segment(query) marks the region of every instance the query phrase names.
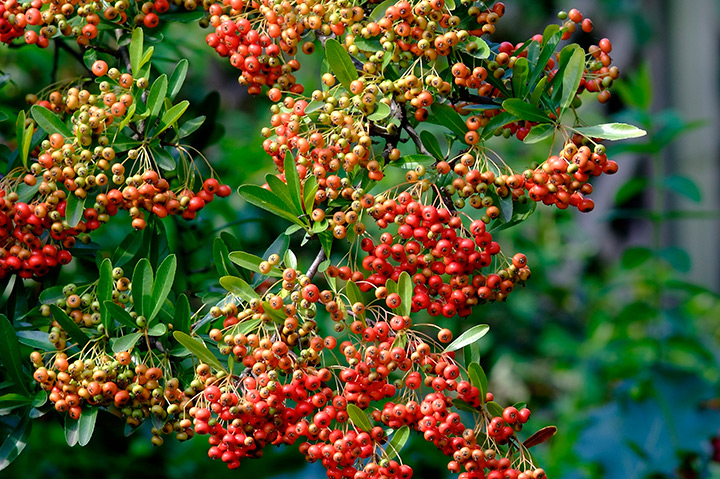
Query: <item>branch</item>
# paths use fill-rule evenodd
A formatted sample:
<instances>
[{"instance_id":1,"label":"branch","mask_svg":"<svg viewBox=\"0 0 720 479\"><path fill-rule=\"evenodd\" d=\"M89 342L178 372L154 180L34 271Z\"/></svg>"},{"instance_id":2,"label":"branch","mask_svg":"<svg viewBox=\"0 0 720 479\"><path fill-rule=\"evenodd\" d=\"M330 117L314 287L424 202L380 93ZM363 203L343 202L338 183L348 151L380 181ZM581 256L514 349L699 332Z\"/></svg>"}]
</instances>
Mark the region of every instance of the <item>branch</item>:
<instances>
[{"instance_id":1,"label":"branch","mask_svg":"<svg viewBox=\"0 0 720 479\"><path fill-rule=\"evenodd\" d=\"M418 134L410 124L406 123L403 127L415 144L419 152L425 155L429 156L433 156L424 146Z\"/></svg>"},{"instance_id":2,"label":"branch","mask_svg":"<svg viewBox=\"0 0 720 479\"><path fill-rule=\"evenodd\" d=\"M311 279L312 279L317 272L320 265L323 261L327 259L325 254L324 249L321 248L318 253L310 267L307 271L306 276Z\"/></svg>"}]
</instances>

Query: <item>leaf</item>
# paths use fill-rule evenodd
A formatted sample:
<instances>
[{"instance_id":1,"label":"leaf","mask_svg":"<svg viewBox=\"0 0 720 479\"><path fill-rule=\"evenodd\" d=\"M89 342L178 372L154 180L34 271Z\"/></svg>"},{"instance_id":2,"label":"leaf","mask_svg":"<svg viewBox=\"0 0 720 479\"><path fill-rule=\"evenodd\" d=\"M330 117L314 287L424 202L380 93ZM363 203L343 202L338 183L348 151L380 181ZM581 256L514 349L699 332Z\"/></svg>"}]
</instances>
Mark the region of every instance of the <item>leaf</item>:
<instances>
[{"instance_id":1,"label":"leaf","mask_svg":"<svg viewBox=\"0 0 720 479\"><path fill-rule=\"evenodd\" d=\"M287 268L297 269L297 258L293 251L289 249L288 249L285 254L283 260L284 266Z\"/></svg>"},{"instance_id":2,"label":"leaf","mask_svg":"<svg viewBox=\"0 0 720 479\"><path fill-rule=\"evenodd\" d=\"M288 206L293 205L295 214L299 216L303 215L302 193L301 192L300 182L295 161L291 153L287 152L284 159L284 172L289 194L290 196L291 202Z\"/></svg>"},{"instance_id":3,"label":"leaf","mask_svg":"<svg viewBox=\"0 0 720 479\"><path fill-rule=\"evenodd\" d=\"M0 447L0 471L8 467L13 460L22 452L27 444L31 429L30 413L21 416L18 422L3 441Z\"/></svg>"},{"instance_id":4,"label":"leaf","mask_svg":"<svg viewBox=\"0 0 720 479\"><path fill-rule=\"evenodd\" d=\"M174 282L177 266L176 255L172 254L167 256L163 262L159 266L153 283L151 297L151 311L147 317L148 322L155 318L166 300Z\"/></svg>"},{"instance_id":5,"label":"leaf","mask_svg":"<svg viewBox=\"0 0 720 479\"><path fill-rule=\"evenodd\" d=\"M529 144L533 144L544 140L553 136L555 131L555 125L548 123L544 123L533 126L528 134L523 140L524 143Z\"/></svg>"},{"instance_id":6,"label":"leaf","mask_svg":"<svg viewBox=\"0 0 720 479\"><path fill-rule=\"evenodd\" d=\"M375 106L376 108L374 112L368 116L368 120L376 122L381 120L385 118L390 115L391 111L389 106L382 102L378 102Z\"/></svg>"},{"instance_id":7,"label":"leaf","mask_svg":"<svg viewBox=\"0 0 720 479\"><path fill-rule=\"evenodd\" d=\"M62 310L54 304L53 305L49 305L52 316L75 342L81 347L85 346L90 339L68 315L65 311Z\"/></svg>"},{"instance_id":8,"label":"leaf","mask_svg":"<svg viewBox=\"0 0 720 479\"><path fill-rule=\"evenodd\" d=\"M162 117L158 126L158 129L155 133L155 137L161 133L171 126L175 124L189 106L189 102L186 100L184 100L179 103L173 106L164 113Z\"/></svg>"},{"instance_id":9,"label":"leaf","mask_svg":"<svg viewBox=\"0 0 720 479\"><path fill-rule=\"evenodd\" d=\"M444 160L444 156L440 148L437 138L433 134L428 131L420 131L420 136L422 143L425 147L436 159L441 161Z\"/></svg>"},{"instance_id":10,"label":"leaf","mask_svg":"<svg viewBox=\"0 0 720 479\"><path fill-rule=\"evenodd\" d=\"M465 122L457 112L449 105L438 103L433 103L431 106L431 113L427 121L447 128L460 137L463 138L467 132L467 128Z\"/></svg>"},{"instance_id":11,"label":"leaf","mask_svg":"<svg viewBox=\"0 0 720 479\"><path fill-rule=\"evenodd\" d=\"M44 107L37 105L33 105L30 110L31 115L38 125L49 135L55 133L59 133L66 139L74 136L70 128L65 125L55 113Z\"/></svg>"},{"instance_id":12,"label":"leaf","mask_svg":"<svg viewBox=\"0 0 720 479\"><path fill-rule=\"evenodd\" d=\"M137 342L144 334L136 331L135 333L131 333L115 338L111 338L110 343L111 348L114 353L117 353L125 351L131 351Z\"/></svg>"},{"instance_id":13,"label":"leaf","mask_svg":"<svg viewBox=\"0 0 720 479\"><path fill-rule=\"evenodd\" d=\"M471 36L468 38L468 42L465 46L465 51L470 55L475 58L480 59L486 59L490 56L491 50L487 43L480 37Z\"/></svg>"},{"instance_id":14,"label":"leaf","mask_svg":"<svg viewBox=\"0 0 720 479\"><path fill-rule=\"evenodd\" d=\"M264 261L262 258L243 251L237 251L229 253L230 260L237 265L248 270L258 273L260 263ZM273 277L282 277L282 271L274 265L271 271L266 275Z\"/></svg>"},{"instance_id":15,"label":"leaf","mask_svg":"<svg viewBox=\"0 0 720 479\"><path fill-rule=\"evenodd\" d=\"M220 276L225 276L230 275L229 252L228 248L224 241L220 237L216 237L213 241L212 255L216 270Z\"/></svg>"},{"instance_id":16,"label":"leaf","mask_svg":"<svg viewBox=\"0 0 720 479\"><path fill-rule=\"evenodd\" d=\"M65 216L68 223L72 228L76 227L82 218L84 210L84 205L87 198L79 198L73 194L69 194L67 198Z\"/></svg>"},{"instance_id":17,"label":"leaf","mask_svg":"<svg viewBox=\"0 0 720 479\"><path fill-rule=\"evenodd\" d=\"M325 44L326 58L332 72L348 92L350 89L350 83L358 78L358 72L349 54L337 40L333 39L328 39Z\"/></svg>"},{"instance_id":18,"label":"leaf","mask_svg":"<svg viewBox=\"0 0 720 479\"><path fill-rule=\"evenodd\" d=\"M150 320L150 314L153 309L153 272L148 258L143 258L138 261L133 272L132 281L132 294L134 307L139 316L145 316L148 321Z\"/></svg>"},{"instance_id":19,"label":"leaf","mask_svg":"<svg viewBox=\"0 0 720 479\"><path fill-rule=\"evenodd\" d=\"M502 417L504 409L497 402L493 401L490 401L486 403L486 405L487 409L491 416L496 417Z\"/></svg>"},{"instance_id":20,"label":"leaf","mask_svg":"<svg viewBox=\"0 0 720 479\"><path fill-rule=\"evenodd\" d=\"M411 311L413 288L412 280L409 274L405 271L403 271L398 278L398 286L397 291L401 299L401 303L397 311L398 314L402 316L408 316Z\"/></svg>"},{"instance_id":21,"label":"leaf","mask_svg":"<svg viewBox=\"0 0 720 479\"><path fill-rule=\"evenodd\" d=\"M25 131L26 125L25 126L26 119L25 110L20 110L17 117L15 125L16 130L15 131L16 138L18 150L20 150L21 158L24 166L27 170L27 154L24 154Z\"/></svg>"},{"instance_id":22,"label":"leaf","mask_svg":"<svg viewBox=\"0 0 720 479\"><path fill-rule=\"evenodd\" d=\"M524 100L527 89L527 78L529 71L529 64L527 58L523 57L518 57L512 69L513 74L512 77L512 86L514 95L519 98Z\"/></svg>"},{"instance_id":23,"label":"leaf","mask_svg":"<svg viewBox=\"0 0 720 479\"><path fill-rule=\"evenodd\" d=\"M399 457L400 452L408 441L410 434L410 430L407 425L403 425L393 433L392 437L386 449L387 459L390 460L394 459L395 457Z\"/></svg>"},{"instance_id":24,"label":"leaf","mask_svg":"<svg viewBox=\"0 0 720 479\"><path fill-rule=\"evenodd\" d=\"M571 53L564 53L569 56L566 65L562 74L562 93L560 105L563 110L569 107L576 95L585 70L585 52L578 44L571 44L562 49L560 56L560 61L562 62L564 52L571 50Z\"/></svg>"},{"instance_id":25,"label":"leaf","mask_svg":"<svg viewBox=\"0 0 720 479\"><path fill-rule=\"evenodd\" d=\"M386 0L374 7L372 11L369 16L369 21L376 22L385 16L385 12L387 8L395 4L397 0Z\"/></svg>"},{"instance_id":26,"label":"leaf","mask_svg":"<svg viewBox=\"0 0 720 479\"><path fill-rule=\"evenodd\" d=\"M20 351L20 347L15 329L9 319L4 315L0 314L0 360L4 366L4 370L9 378L28 395L30 391L25 381L27 375L23 373L22 364L22 357Z\"/></svg>"},{"instance_id":27,"label":"leaf","mask_svg":"<svg viewBox=\"0 0 720 479\"><path fill-rule=\"evenodd\" d=\"M183 58L177 64L170 78L168 88L168 92L167 97L171 99L171 100L175 98L179 92L185 80L188 69L189 63L187 59Z\"/></svg>"},{"instance_id":28,"label":"leaf","mask_svg":"<svg viewBox=\"0 0 720 479\"><path fill-rule=\"evenodd\" d=\"M554 24L548 26L545 30L543 36L542 49L539 54L537 61L529 76L528 83L530 85L535 85L545 72L545 68L549 60L552 56L562 36L558 25Z\"/></svg>"},{"instance_id":29,"label":"leaf","mask_svg":"<svg viewBox=\"0 0 720 479\"><path fill-rule=\"evenodd\" d=\"M456 398L452 400L452 402L453 406L457 409L463 411L473 413L478 413L481 412L477 409L471 406L470 404L463 400L458 398Z\"/></svg>"},{"instance_id":30,"label":"leaf","mask_svg":"<svg viewBox=\"0 0 720 479\"><path fill-rule=\"evenodd\" d=\"M629 124L621 123L608 123L587 127L575 128L576 132L588 138L597 138L609 140L621 140L641 137L647 135L646 131Z\"/></svg>"},{"instance_id":31,"label":"leaf","mask_svg":"<svg viewBox=\"0 0 720 479\"><path fill-rule=\"evenodd\" d=\"M119 322L123 325L128 327L132 329L137 329L137 325L135 320L132 317L125 309L112 301L106 301L102 304L104 304L107 311L110 316Z\"/></svg>"},{"instance_id":32,"label":"leaf","mask_svg":"<svg viewBox=\"0 0 720 479\"><path fill-rule=\"evenodd\" d=\"M168 330L167 326L163 323L158 323L151 327L146 331L149 336L156 337L164 335L167 331Z\"/></svg>"},{"instance_id":33,"label":"leaf","mask_svg":"<svg viewBox=\"0 0 720 479\"><path fill-rule=\"evenodd\" d=\"M548 80L548 76L544 76L534 85L530 99L530 103L534 105L538 105L540 101L545 90L546 85Z\"/></svg>"},{"instance_id":34,"label":"leaf","mask_svg":"<svg viewBox=\"0 0 720 479\"><path fill-rule=\"evenodd\" d=\"M129 45L129 54L132 74L137 77L141 66L140 65L144 51L144 44L143 46L144 39L143 30L140 28L134 28L131 41Z\"/></svg>"},{"instance_id":35,"label":"leaf","mask_svg":"<svg viewBox=\"0 0 720 479\"><path fill-rule=\"evenodd\" d=\"M480 398L484 403L486 394L488 391L488 382L487 377L482 367L477 362L471 362L468 367L468 373L469 379L472 385L480 390Z\"/></svg>"},{"instance_id":36,"label":"leaf","mask_svg":"<svg viewBox=\"0 0 720 479\"><path fill-rule=\"evenodd\" d=\"M114 328L114 324L107 310L105 302L111 300L112 296L113 287L112 264L110 260L106 258L102 262L99 269L99 277L96 289L97 299L100 304L100 310L99 310L103 324L107 333L111 334Z\"/></svg>"},{"instance_id":37,"label":"leaf","mask_svg":"<svg viewBox=\"0 0 720 479\"><path fill-rule=\"evenodd\" d=\"M529 437L523 442L523 446L528 449L532 447L540 444L546 441L556 434L557 430L556 426L551 425L542 428L533 434Z\"/></svg>"},{"instance_id":38,"label":"leaf","mask_svg":"<svg viewBox=\"0 0 720 479\"><path fill-rule=\"evenodd\" d=\"M669 191L685 197L694 202L702 202L702 194L700 189L696 183L691 178L679 175L672 175L663 179L661 185Z\"/></svg>"},{"instance_id":39,"label":"leaf","mask_svg":"<svg viewBox=\"0 0 720 479\"><path fill-rule=\"evenodd\" d=\"M241 278L234 276L222 276L219 281L221 286L233 294L248 302L256 299L260 299L260 295L246 282Z\"/></svg>"},{"instance_id":40,"label":"leaf","mask_svg":"<svg viewBox=\"0 0 720 479\"><path fill-rule=\"evenodd\" d=\"M334 239L332 232L326 231L319 234L318 235L322 247L326 255L329 259Z\"/></svg>"},{"instance_id":41,"label":"leaf","mask_svg":"<svg viewBox=\"0 0 720 479\"><path fill-rule=\"evenodd\" d=\"M186 122L179 128L178 135L180 139L184 138L188 136L197 130L205 121L206 117L201 115Z\"/></svg>"},{"instance_id":42,"label":"leaf","mask_svg":"<svg viewBox=\"0 0 720 479\"><path fill-rule=\"evenodd\" d=\"M621 267L625 270L629 270L637 268L649 260L652 256L652 249L645 247L628 247L623 253L621 260Z\"/></svg>"},{"instance_id":43,"label":"leaf","mask_svg":"<svg viewBox=\"0 0 720 479\"><path fill-rule=\"evenodd\" d=\"M272 213L280 217L299 225L303 226L304 224L299 218L288 211L287 204L282 201L276 194L261 187L256 185L241 185L238 189L239 194L248 202L254 205Z\"/></svg>"},{"instance_id":44,"label":"leaf","mask_svg":"<svg viewBox=\"0 0 720 479\"><path fill-rule=\"evenodd\" d=\"M189 301L186 295L183 292L178 298L175 305L175 313L173 325L174 329L185 333L189 333L190 329L191 311Z\"/></svg>"},{"instance_id":45,"label":"leaf","mask_svg":"<svg viewBox=\"0 0 720 479\"><path fill-rule=\"evenodd\" d=\"M225 371L225 370L220 362L215 356L204 344L201 340L194 338L187 334L180 331L174 331L173 336L178 342L184 346L195 356L201 361L209 365L219 371Z\"/></svg>"},{"instance_id":46,"label":"leaf","mask_svg":"<svg viewBox=\"0 0 720 479\"><path fill-rule=\"evenodd\" d=\"M511 98L506 100L502 103L503 109L514 116L522 120L543 123L551 122L548 116L541 110L537 107L517 98Z\"/></svg>"},{"instance_id":47,"label":"leaf","mask_svg":"<svg viewBox=\"0 0 720 479\"><path fill-rule=\"evenodd\" d=\"M672 268L681 273L687 273L691 270L692 264L689 253L684 249L676 247L670 247L662 249L659 253L659 256L665 260Z\"/></svg>"},{"instance_id":48,"label":"leaf","mask_svg":"<svg viewBox=\"0 0 720 479\"><path fill-rule=\"evenodd\" d=\"M390 163L389 166L398 167L404 169L412 169L416 168L419 164L429 164L435 161L434 157L426 155L420 154L412 154L410 155L406 155L397 160Z\"/></svg>"},{"instance_id":49,"label":"leaf","mask_svg":"<svg viewBox=\"0 0 720 479\"><path fill-rule=\"evenodd\" d=\"M481 139L485 140L493 136L498 128L503 126L515 120L515 117L511 114L507 112L503 112L494 116L483 129L481 136Z\"/></svg>"},{"instance_id":50,"label":"leaf","mask_svg":"<svg viewBox=\"0 0 720 479\"><path fill-rule=\"evenodd\" d=\"M22 344L29 346L36 349L40 349L46 351L54 351L55 349L54 345L48 341L48 333L40 331L18 331L17 333L18 341Z\"/></svg>"},{"instance_id":51,"label":"leaf","mask_svg":"<svg viewBox=\"0 0 720 479\"><path fill-rule=\"evenodd\" d=\"M83 447L89 443L94 431L98 410L97 406L90 408L84 408L82 413L78 421L78 444Z\"/></svg>"},{"instance_id":52,"label":"leaf","mask_svg":"<svg viewBox=\"0 0 720 479\"><path fill-rule=\"evenodd\" d=\"M163 74L154 81L149 91L146 103L146 107L149 114L149 118L151 119L157 116L164 103L168 87L168 80L167 75Z\"/></svg>"},{"instance_id":53,"label":"leaf","mask_svg":"<svg viewBox=\"0 0 720 479\"><path fill-rule=\"evenodd\" d=\"M469 364L472 362L479 362L481 358L481 353L480 348L478 343L472 343L465 347L464 352L464 356L465 364Z\"/></svg>"},{"instance_id":54,"label":"leaf","mask_svg":"<svg viewBox=\"0 0 720 479\"><path fill-rule=\"evenodd\" d=\"M449 352L458 350L469 344L474 343L486 335L490 328L488 324L479 324L464 332L454 340L446 347L445 352Z\"/></svg>"},{"instance_id":55,"label":"leaf","mask_svg":"<svg viewBox=\"0 0 720 479\"><path fill-rule=\"evenodd\" d=\"M139 67L141 71L143 70L143 66L149 62L154 52L154 48L155 47L151 46L145 50L141 60L140 63ZM141 72L141 76L147 76ZM149 73L149 68L147 70Z\"/></svg>"},{"instance_id":56,"label":"leaf","mask_svg":"<svg viewBox=\"0 0 720 479\"><path fill-rule=\"evenodd\" d=\"M24 136L22 138L22 148L20 148L21 157L24 168L27 169L28 167L27 161L33 141L32 142L34 131L34 126L31 124L27 126L24 132ZM17 139L20 140L20 138Z\"/></svg>"},{"instance_id":57,"label":"leaf","mask_svg":"<svg viewBox=\"0 0 720 479\"><path fill-rule=\"evenodd\" d=\"M364 411L354 404L347 404L347 412L350 419L353 423L357 429L360 429L367 432L370 432L372 428L372 425L367 415Z\"/></svg>"},{"instance_id":58,"label":"leaf","mask_svg":"<svg viewBox=\"0 0 720 479\"><path fill-rule=\"evenodd\" d=\"M303 188L304 200L303 198L304 209L307 214L311 213L313 209L315 200L315 195L319 187L317 179L314 175L309 175L304 183Z\"/></svg>"}]
</instances>

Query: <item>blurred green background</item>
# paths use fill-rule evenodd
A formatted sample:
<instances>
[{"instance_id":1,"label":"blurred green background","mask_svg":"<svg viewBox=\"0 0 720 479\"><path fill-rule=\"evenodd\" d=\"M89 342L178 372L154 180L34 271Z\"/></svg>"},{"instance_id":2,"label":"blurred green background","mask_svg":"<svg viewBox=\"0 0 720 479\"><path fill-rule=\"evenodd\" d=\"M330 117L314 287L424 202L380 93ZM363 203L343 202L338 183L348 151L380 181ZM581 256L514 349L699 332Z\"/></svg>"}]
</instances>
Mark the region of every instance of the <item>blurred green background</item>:
<instances>
[{"instance_id":1,"label":"blurred green background","mask_svg":"<svg viewBox=\"0 0 720 479\"><path fill-rule=\"evenodd\" d=\"M532 450L551 478L720 478L720 432L720 247L718 128L720 5L716 0L672 1L610 0L597 1L507 0L507 14L492 39L519 42L553 22L557 11L575 7L594 20L596 32L574 38L585 46L607 36L614 42L613 58L623 74L610 103L602 107L588 100L583 111L588 121L610 118L637 124L650 132L646 138L610 146L609 153L621 165L619 174L595 182L596 211L588 215L540 208L527 223L499 234L498 240L506 251L525 251L534 274L526 287L516 291L506 303L479 308L466 323L488 322L492 332L482 340L483 364L497 398L502 402L526 401L533 411L527 433L551 423L560 427L556 437ZM125 439L122 424L108 414L100 414L94 438L86 448L66 446L60 421L53 412L36 421L26 451L0 476L16 478L235 476L301 478L325 477L321 467L305 464L297 450L268 448L265 459L245 462L239 471L228 471L223 464L208 460L203 437L181 444L169 439L163 448L152 448L148 429ZM272 166L261 148L260 129L270 120L265 97L248 97L236 83L236 72L203 44L206 31L192 23L163 29L165 41L155 48L159 66L171 70L178 55L190 58L190 77L180 96L190 99L196 114L217 115L215 133L200 132L191 138L230 186L259 181ZM219 292L208 239L226 230L234 235L245 250L259 255L286 225L233 197L210 204L195 222L166 220L169 248L183 258L180 289L196 292L196 307ZM13 49L1 46L0 69L13 80L0 91L0 110L12 112L39 83L50 83L54 52L29 47ZM417 439L408 446L402 457L415 468L416 477L449 477L440 454ZM551 146L498 140L490 146L505 158L542 159ZM130 224L110 225L101 229L95 241L112 251L127 233ZM81 260L62 271L59 282L79 282L84 270ZM61 51L56 74L69 78L81 71ZM318 80L311 59L299 76L310 91ZM7 121L0 125L0 137L7 144L12 125Z\"/></svg>"}]
</instances>

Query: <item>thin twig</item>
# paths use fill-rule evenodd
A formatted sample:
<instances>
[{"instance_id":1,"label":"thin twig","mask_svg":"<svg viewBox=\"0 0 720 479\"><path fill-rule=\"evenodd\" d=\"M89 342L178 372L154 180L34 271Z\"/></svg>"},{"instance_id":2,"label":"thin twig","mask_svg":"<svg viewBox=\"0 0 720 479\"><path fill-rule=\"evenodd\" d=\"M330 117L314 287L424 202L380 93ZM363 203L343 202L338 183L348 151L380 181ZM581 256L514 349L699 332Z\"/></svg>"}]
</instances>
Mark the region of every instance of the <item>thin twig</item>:
<instances>
[{"instance_id":1,"label":"thin twig","mask_svg":"<svg viewBox=\"0 0 720 479\"><path fill-rule=\"evenodd\" d=\"M316 257L310 267L307 271L306 276L311 279L312 279L317 272L319 267L321 263L327 259L323 248L321 248L318 253Z\"/></svg>"}]
</instances>

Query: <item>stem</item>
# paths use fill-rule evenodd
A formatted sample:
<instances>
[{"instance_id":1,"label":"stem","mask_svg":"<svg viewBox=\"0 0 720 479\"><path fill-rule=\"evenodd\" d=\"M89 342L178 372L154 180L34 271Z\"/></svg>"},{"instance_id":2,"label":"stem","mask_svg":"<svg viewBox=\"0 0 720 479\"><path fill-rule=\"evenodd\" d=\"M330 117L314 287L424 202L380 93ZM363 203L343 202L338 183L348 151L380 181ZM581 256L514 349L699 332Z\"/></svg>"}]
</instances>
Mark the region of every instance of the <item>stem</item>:
<instances>
[{"instance_id":1,"label":"stem","mask_svg":"<svg viewBox=\"0 0 720 479\"><path fill-rule=\"evenodd\" d=\"M306 276L311 279L312 279L317 272L320 265L323 261L327 259L325 254L324 249L321 248L318 253L310 267L307 271Z\"/></svg>"}]
</instances>

